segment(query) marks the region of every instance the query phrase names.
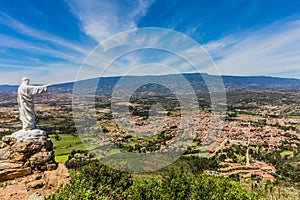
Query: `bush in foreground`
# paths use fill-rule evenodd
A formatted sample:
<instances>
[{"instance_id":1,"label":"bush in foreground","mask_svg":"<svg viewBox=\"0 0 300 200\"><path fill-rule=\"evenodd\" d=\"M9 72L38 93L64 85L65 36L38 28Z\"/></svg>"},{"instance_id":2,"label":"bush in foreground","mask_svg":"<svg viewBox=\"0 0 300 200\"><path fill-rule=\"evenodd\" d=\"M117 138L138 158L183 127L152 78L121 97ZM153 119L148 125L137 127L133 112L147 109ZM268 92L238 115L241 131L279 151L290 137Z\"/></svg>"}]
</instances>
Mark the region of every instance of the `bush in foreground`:
<instances>
[{"instance_id":1,"label":"bush in foreground","mask_svg":"<svg viewBox=\"0 0 300 200\"><path fill-rule=\"evenodd\" d=\"M124 194L124 199L137 200L149 200L158 199L167 200L190 199L208 200L213 199L223 199L221 200L230 199L240 200L251 199L256 199L254 195L248 194L241 186L234 182L230 180L223 177L214 177L208 176L203 174L196 177L193 177L183 172L179 172L171 171L169 175L161 180L155 179L136 181L134 183Z\"/></svg>"},{"instance_id":2,"label":"bush in foreground","mask_svg":"<svg viewBox=\"0 0 300 200\"><path fill-rule=\"evenodd\" d=\"M122 195L125 190L129 188L132 184L132 180L130 174L120 172L116 170L110 168L98 162L93 162L88 164L81 169L77 171L73 171L71 175L71 179L70 183L60 188L51 196L46 199L56 200L60 199L67 200L74 200L78 199L82 200L103 199L119 199Z\"/></svg>"},{"instance_id":3,"label":"bush in foreground","mask_svg":"<svg viewBox=\"0 0 300 200\"><path fill-rule=\"evenodd\" d=\"M51 196L46 199L57 200L57 199L70 200L78 199L87 200L110 199L154 200L153 199L161 200L198 199L202 199L206 200L213 199L233 199L237 200L254 199L258 199L252 194L250 194L237 183L223 177L213 177L205 175L194 176L181 171L171 170L168 175L162 178L138 179L133 179L130 174L120 172L103 165L98 162L94 162L85 166L81 169L72 173L71 182L58 190Z\"/></svg>"}]
</instances>

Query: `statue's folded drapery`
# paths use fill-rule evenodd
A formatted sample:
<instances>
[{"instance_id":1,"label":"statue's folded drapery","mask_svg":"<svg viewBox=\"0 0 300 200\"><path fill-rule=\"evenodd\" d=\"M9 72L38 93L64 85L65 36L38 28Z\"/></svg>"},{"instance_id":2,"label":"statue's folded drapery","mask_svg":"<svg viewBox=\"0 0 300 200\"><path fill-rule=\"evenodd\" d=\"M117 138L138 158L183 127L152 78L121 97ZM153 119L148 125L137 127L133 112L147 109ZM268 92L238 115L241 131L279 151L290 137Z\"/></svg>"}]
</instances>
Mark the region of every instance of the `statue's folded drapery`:
<instances>
[{"instance_id":1,"label":"statue's folded drapery","mask_svg":"<svg viewBox=\"0 0 300 200\"><path fill-rule=\"evenodd\" d=\"M35 128L35 115L34 110L33 95L35 94L46 93L47 91L47 86L30 86L27 84L23 82L18 89L18 102L20 115L20 119L22 122L24 131L25 130L31 130Z\"/></svg>"}]
</instances>

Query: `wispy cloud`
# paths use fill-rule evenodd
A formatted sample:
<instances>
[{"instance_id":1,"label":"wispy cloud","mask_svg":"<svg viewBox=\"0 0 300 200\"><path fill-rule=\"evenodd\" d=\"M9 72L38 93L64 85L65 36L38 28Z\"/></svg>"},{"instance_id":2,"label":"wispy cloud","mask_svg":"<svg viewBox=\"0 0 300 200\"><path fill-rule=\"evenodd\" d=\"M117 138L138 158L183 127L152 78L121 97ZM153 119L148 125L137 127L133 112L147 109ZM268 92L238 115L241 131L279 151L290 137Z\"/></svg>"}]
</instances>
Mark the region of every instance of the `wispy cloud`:
<instances>
[{"instance_id":1,"label":"wispy cloud","mask_svg":"<svg viewBox=\"0 0 300 200\"><path fill-rule=\"evenodd\" d=\"M87 76L93 75L93 77L101 76L132 75L153 75L171 73L177 72L175 73L199 72L207 72L207 68L212 68L213 64L210 58L204 49L200 45L190 38L185 35L178 32L167 29L155 28L142 28L119 34L100 44L87 59L84 66L81 71L79 79L84 79L88 78ZM157 70L156 65L166 66L173 70ZM139 66L143 66L143 69L150 68L146 70L132 70Z\"/></svg>"},{"instance_id":2,"label":"wispy cloud","mask_svg":"<svg viewBox=\"0 0 300 200\"><path fill-rule=\"evenodd\" d=\"M54 35L48 32L42 31L35 28L33 28L23 23L0 11L0 23L5 26L9 27L19 33L28 37L37 39L55 44L61 47L63 47L83 54L87 54L89 51L89 49L84 47L79 44L81 43L75 44L74 41L71 42L67 40L60 37Z\"/></svg>"},{"instance_id":3,"label":"wispy cloud","mask_svg":"<svg viewBox=\"0 0 300 200\"><path fill-rule=\"evenodd\" d=\"M280 21L258 30L246 31L239 33L230 35L220 39L220 40L210 42L203 46L207 49L214 59L222 74L243 75L276 75L281 74L287 77L292 77L299 78L300 65L299 67L300 59L300 20L294 21ZM298 69L298 75L294 74ZM288 73L289 70L292 73Z\"/></svg>"},{"instance_id":4,"label":"wispy cloud","mask_svg":"<svg viewBox=\"0 0 300 200\"><path fill-rule=\"evenodd\" d=\"M46 45L40 44L41 45L36 45L35 43L20 39L6 35L0 34L0 42L1 40L0 47L2 47L8 49L12 49L21 51L26 52L27 55L30 54L33 56L38 56L45 55L43 56L53 57L65 60L74 63L79 63L82 61L84 54L75 51L69 50L69 53L61 51L60 49L50 48ZM28 58L35 59L29 56L26 58ZM21 56L19 55L14 55L17 56ZM36 57L35 60L37 59Z\"/></svg>"},{"instance_id":5,"label":"wispy cloud","mask_svg":"<svg viewBox=\"0 0 300 200\"><path fill-rule=\"evenodd\" d=\"M74 65L73 65L69 63L64 63L60 62L62 63L44 64L39 66L35 66L9 65L5 65L1 64L0 66L1 74L1 80L0 84L5 84L9 83L18 84L21 82L21 78L25 76L30 77L33 83L47 83L51 84L58 83L73 81L76 76L77 70L74 70ZM3 71L2 71L1 67L7 69Z\"/></svg>"},{"instance_id":6,"label":"wispy cloud","mask_svg":"<svg viewBox=\"0 0 300 200\"><path fill-rule=\"evenodd\" d=\"M93 38L100 43L105 39L117 33L131 29L138 27L136 23L139 18L147 13L147 9L153 1L151 0L137 0L127 1L105 0L96 1L90 0L83 1L79 0L75 0L71 1L67 1L73 13L81 20L82 24L82 28L85 33Z\"/></svg>"}]
</instances>

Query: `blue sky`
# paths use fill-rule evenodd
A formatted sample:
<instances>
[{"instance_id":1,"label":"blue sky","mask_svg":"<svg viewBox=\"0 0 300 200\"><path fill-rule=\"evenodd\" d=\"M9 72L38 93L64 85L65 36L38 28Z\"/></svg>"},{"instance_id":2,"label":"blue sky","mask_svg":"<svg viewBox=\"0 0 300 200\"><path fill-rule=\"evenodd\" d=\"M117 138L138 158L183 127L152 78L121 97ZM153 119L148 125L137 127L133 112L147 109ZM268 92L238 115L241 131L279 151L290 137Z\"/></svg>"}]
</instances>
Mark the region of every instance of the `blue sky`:
<instances>
[{"instance_id":1,"label":"blue sky","mask_svg":"<svg viewBox=\"0 0 300 200\"><path fill-rule=\"evenodd\" d=\"M19 84L22 76L29 76L33 83L54 83L71 81L75 80L78 69L83 61L92 49L109 37L120 32L136 28L149 27L159 27L171 29L186 34L205 48L216 64L221 74L236 75L268 75L272 76L300 78L300 1L266 0L239 1L215 0L139 0L83 0L14 0L6 1L2 0L0 4L0 84ZM136 58L143 54L130 56L131 61L137 65L143 64ZM116 69L112 72L108 72L107 75L123 75L124 71ZM179 72L191 72L189 67L181 68ZM123 63L128 63L125 58ZM176 69L177 65L171 66Z\"/></svg>"}]
</instances>

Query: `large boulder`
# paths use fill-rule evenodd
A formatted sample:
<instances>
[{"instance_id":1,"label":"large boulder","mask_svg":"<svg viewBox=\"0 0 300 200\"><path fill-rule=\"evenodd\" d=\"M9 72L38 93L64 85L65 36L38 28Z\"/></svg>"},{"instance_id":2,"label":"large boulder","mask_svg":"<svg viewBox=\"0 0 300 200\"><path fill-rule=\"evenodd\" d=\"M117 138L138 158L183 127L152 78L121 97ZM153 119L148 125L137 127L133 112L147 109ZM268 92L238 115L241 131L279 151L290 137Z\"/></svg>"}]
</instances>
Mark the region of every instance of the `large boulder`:
<instances>
[{"instance_id":1,"label":"large boulder","mask_svg":"<svg viewBox=\"0 0 300 200\"><path fill-rule=\"evenodd\" d=\"M32 173L32 171L30 167L28 167L26 168L9 169L7 169L1 170L0 173L0 180L3 181L10 180L21 177L28 175Z\"/></svg>"},{"instance_id":2,"label":"large boulder","mask_svg":"<svg viewBox=\"0 0 300 200\"><path fill-rule=\"evenodd\" d=\"M46 164L50 161L54 159L54 153L52 152L39 152L31 156L29 160L32 167L40 165Z\"/></svg>"},{"instance_id":3,"label":"large boulder","mask_svg":"<svg viewBox=\"0 0 300 200\"><path fill-rule=\"evenodd\" d=\"M19 168L23 166L22 165L21 163L14 163L8 160L2 160L4 161L0 161L0 170L11 169Z\"/></svg>"},{"instance_id":4,"label":"large boulder","mask_svg":"<svg viewBox=\"0 0 300 200\"><path fill-rule=\"evenodd\" d=\"M1 148L0 151L0 160L4 160L11 159L12 155L12 152L7 148Z\"/></svg>"}]
</instances>

